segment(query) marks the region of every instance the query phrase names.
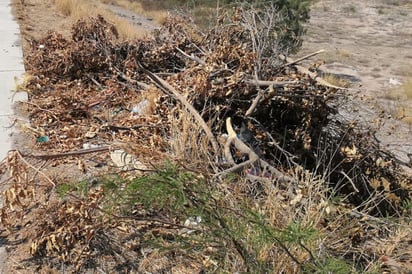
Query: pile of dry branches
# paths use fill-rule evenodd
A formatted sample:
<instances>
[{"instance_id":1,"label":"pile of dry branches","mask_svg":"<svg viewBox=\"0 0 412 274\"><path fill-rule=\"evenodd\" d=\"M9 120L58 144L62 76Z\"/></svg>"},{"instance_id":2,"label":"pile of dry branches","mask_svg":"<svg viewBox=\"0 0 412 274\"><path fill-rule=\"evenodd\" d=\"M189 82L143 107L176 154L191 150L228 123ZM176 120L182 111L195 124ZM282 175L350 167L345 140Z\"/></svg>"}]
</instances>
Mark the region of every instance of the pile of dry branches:
<instances>
[{"instance_id":1,"label":"pile of dry branches","mask_svg":"<svg viewBox=\"0 0 412 274\"><path fill-rule=\"evenodd\" d=\"M337 106L342 98L340 88L329 84L285 56L277 49L276 38L270 30L277 21L272 18L236 11L232 15L220 18L215 28L205 34L180 17L169 18L161 28L145 39L131 42L118 42L116 28L101 17L79 21L73 28L71 40L53 32L38 41L31 41L32 51L25 59L27 71L33 76L26 86L30 99L27 103L31 125L37 137L47 136L47 141L36 143L45 152L41 155L26 155L47 160L84 153L85 145L112 147L120 146L143 162L155 164L170 158L176 158L192 168L204 171L211 180L218 181L231 173L242 174L256 185L277 185L281 188L296 188L301 175L295 170L308 170L323 177L331 193L347 196L354 205L369 208L371 214L396 214L402 202L409 199L407 186L411 184L411 179L401 172L398 162L389 152L381 150L371 131L354 124L339 115ZM67 205L60 210L71 211L73 206ZM188 123L179 123L182 116L186 116ZM373 200L376 204L372 206L364 202ZM265 188L257 188L252 192L261 191ZM180 141L180 151L175 150ZM3 217L8 214L3 208Z\"/></svg>"},{"instance_id":2,"label":"pile of dry branches","mask_svg":"<svg viewBox=\"0 0 412 274\"><path fill-rule=\"evenodd\" d=\"M276 39L272 36L272 42L264 44L270 38L255 36L259 33L267 33L271 26L264 21L252 24L251 15L238 12L231 18L222 18L217 26L205 35L181 18L169 19L162 28L154 33L153 37L134 42L118 43L116 29L101 17L79 22L73 27L73 40L67 40L56 33L51 33L41 41L32 41L33 51L25 60L29 73L36 76L27 86L30 93L30 118L34 126L39 127L50 138L49 142L41 145L51 150L65 151L81 147L87 141L97 144L127 143L128 147L138 150L132 152L147 160L160 159L167 152L171 118L184 108L194 117L193 121L201 126L210 143L210 155L216 159L213 172L219 174L235 171L240 173L257 164L261 170L255 174L266 174L270 165L270 178L283 174L289 181L293 181L288 171L294 166L299 165L325 175L328 182L350 196L354 203L360 204L377 192L387 198L378 206L379 210L394 212L397 204L408 197L403 185L407 179L400 174L396 161L388 152L382 151L370 131L351 124L338 115L337 105L340 99L336 88L287 59L276 48ZM236 145L241 140L235 135L229 135L226 152L222 142L218 142L218 137L227 132L226 118L231 118L237 133L244 122L253 135L260 152L256 155L248 146ZM233 139L238 152L233 160L231 146ZM238 154L247 154L248 162L241 162L246 158ZM230 165L222 169L222 161Z\"/></svg>"}]
</instances>

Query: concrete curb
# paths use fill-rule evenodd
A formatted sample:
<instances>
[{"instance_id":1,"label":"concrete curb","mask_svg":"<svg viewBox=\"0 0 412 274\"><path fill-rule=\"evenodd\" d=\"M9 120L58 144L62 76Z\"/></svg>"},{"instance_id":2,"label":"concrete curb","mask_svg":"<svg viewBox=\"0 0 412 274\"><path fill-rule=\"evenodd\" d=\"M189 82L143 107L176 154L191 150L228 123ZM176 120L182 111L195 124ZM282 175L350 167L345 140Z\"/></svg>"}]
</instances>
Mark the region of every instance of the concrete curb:
<instances>
[{"instance_id":1,"label":"concrete curb","mask_svg":"<svg viewBox=\"0 0 412 274\"><path fill-rule=\"evenodd\" d=\"M14 19L12 13L10 0L0 0L0 83L2 83L0 91L0 159L4 159L8 152L13 146L13 130L10 126L14 118L13 105L14 102L27 99L27 95L23 93L14 94L13 90L16 86L15 77L20 77L24 72L23 58L20 37L20 32L18 23ZM0 238L0 273L5 273L4 267L7 256L6 249ZM0 207L2 203L0 199Z\"/></svg>"}]
</instances>

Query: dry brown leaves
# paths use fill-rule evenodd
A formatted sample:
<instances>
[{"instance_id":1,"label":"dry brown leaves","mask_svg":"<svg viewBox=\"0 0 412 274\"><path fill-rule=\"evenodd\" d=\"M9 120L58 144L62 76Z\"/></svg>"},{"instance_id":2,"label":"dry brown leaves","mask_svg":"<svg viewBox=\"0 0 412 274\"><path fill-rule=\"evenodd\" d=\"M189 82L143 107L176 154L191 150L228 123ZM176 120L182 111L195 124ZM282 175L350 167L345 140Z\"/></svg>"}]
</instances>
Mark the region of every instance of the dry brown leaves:
<instances>
[{"instance_id":1,"label":"dry brown leaves","mask_svg":"<svg viewBox=\"0 0 412 274\"><path fill-rule=\"evenodd\" d=\"M82 147L84 143L103 144L120 143L127 146L129 152L152 161L161 159L170 148L168 143L170 128L170 117L181 113L176 99L165 91L155 87L148 77L139 69L139 65L165 79L193 105L217 136L225 132L224 119L232 117L236 127L248 119L266 160L272 164L289 166L290 162L298 163L308 169L316 169L337 184L350 181L342 189L344 195L349 193L354 204L361 204L376 191L376 187L364 184L364 177L373 180L383 178L392 185L385 187L385 200L375 214L387 211L394 213L396 209L408 196L404 183L407 177L398 172L398 164L389 153L380 149L371 129L354 126L338 115L339 95L336 90L321 85L292 66L275 66L281 59L273 55L273 49L260 52L254 50L253 43L241 13L235 12L232 18L226 18L206 35L180 17L169 18L161 29L154 32L153 36L142 40L125 43L118 43L116 28L101 17L80 21L73 27L73 40L65 40L58 34L52 33L39 41L33 41L32 54L27 56L26 63L30 73L37 76L27 85L32 94L29 107L31 122L50 138L50 142L41 144L42 148L63 151ZM258 93L261 98L250 119L244 115ZM270 88L254 84L258 80L277 82L290 81ZM143 102L146 110L136 113L136 108L142 107ZM384 167L376 164L380 161L387 163ZM287 153L280 152L279 147L283 148ZM257 54L262 63L258 64Z\"/></svg>"},{"instance_id":2,"label":"dry brown leaves","mask_svg":"<svg viewBox=\"0 0 412 274\"><path fill-rule=\"evenodd\" d=\"M257 139L265 161L286 171L300 165L322 174L355 204L360 205L374 195L382 195L380 186L370 185L368 179L385 185L383 199L372 208L371 214L396 213L401 202L409 198L406 187L412 185L411 179L401 173L396 162L389 153L381 151L373 136L366 130L354 127L339 118L337 114L337 91L320 85L308 76L300 73L293 67L277 67L269 64L279 63L278 56L265 56L275 60L267 61L257 72L256 53L252 49L247 31L234 19L233 24L223 24L224 20L208 34L204 34L180 18L169 18L162 28L146 39L124 43L118 42L116 28L99 16L78 22L73 28L73 40L67 40L57 33L51 33L39 41L32 41L32 51L25 59L27 71L34 76L27 85L30 97L28 108L32 125L49 138L49 142L39 142L37 146L48 153L69 151L83 148L87 144L117 146L136 156L144 163L156 163L171 156L170 145L171 120L184 113L178 101L166 91L156 87L142 71L139 65L165 79L193 105L217 136L225 132L224 120L230 116L239 128L242 121L249 121L249 127ZM74 260L80 267L91 250L90 243L105 221L100 215L98 204L103 194L101 189L94 189L86 199L52 205L46 212L57 214L39 223L32 242L31 251L34 255L56 254L64 261ZM22 213L33 200L34 191L32 181L23 176L31 168L21 163L15 155L7 160L13 182L5 193L5 204L2 210L2 223L7 225L8 215L17 213L20 207ZM190 159L195 154L189 154L186 160L190 164L203 162L202 170L210 169L211 159ZM263 94L251 118L244 116L257 94ZM277 82L290 81L294 83L277 85L273 88L252 84L258 80Z\"/></svg>"}]
</instances>

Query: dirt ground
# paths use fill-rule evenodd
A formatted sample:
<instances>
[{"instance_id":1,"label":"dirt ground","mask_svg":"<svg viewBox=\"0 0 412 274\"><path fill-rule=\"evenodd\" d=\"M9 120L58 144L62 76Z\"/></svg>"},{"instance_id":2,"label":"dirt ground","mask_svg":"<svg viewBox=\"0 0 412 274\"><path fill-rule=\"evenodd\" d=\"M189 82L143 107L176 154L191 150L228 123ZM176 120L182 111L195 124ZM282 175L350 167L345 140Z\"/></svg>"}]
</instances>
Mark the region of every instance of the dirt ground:
<instances>
[{"instance_id":1,"label":"dirt ground","mask_svg":"<svg viewBox=\"0 0 412 274\"><path fill-rule=\"evenodd\" d=\"M321 49L326 49L325 53L306 62L307 66L311 61L325 60L326 64L320 67L321 72L331 73L349 80L351 84L350 94L353 99L343 110L348 116L365 123L374 123L382 126L379 136L384 145L388 146L405 162L411 161L412 149L412 120L408 125L406 117L403 121L396 118L398 109L405 104L410 105L412 101L406 101L402 96L394 98L390 96L396 86L412 76L412 5L407 3L400 5L395 5L396 1L374 0L356 1L352 0L342 1L320 0L314 5L308 27L308 33L299 56ZM20 24L23 46L25 54L30 39L41 37L50 30L57 30L65 35L69 34L73 20L59 13L53 5L51 0L26 0L23 6L21 0L12 0L13 11ZM11 249L8 265L8 269L18 269L19 250L28 249L20 244L20 247ZM19 269L24 273L31 271L26 269ZM123 12L116 9L117 14ZM354 107L359 112L354 112ZM123 16L134 16L129 14Z\"/></svg>"},{"instance_id":2,"label":"dirt ground","mask_svg":"<svg viewBox=\"0 0 412 274\"><path fill-rule=\"evenodd\" d=\"M398 89L402 84L411 79L412 73L412 1L404 1L374 0L356 1L350 0L342 1L321 0L316 2L311 11L311 18L307 28L307 33L299 56L322 49L326 52L307 61L306 64L318 60L324 60L325 64L320 67L320 72L331 73L351 82L351 88L349 92L353 97L342 109L345 116L364 123L380 126L378 137L384 146L388 147L400 158L406 162L411 161L412 145L412 125L411 98L407 99Z\"/></svg>"}]
</instances>

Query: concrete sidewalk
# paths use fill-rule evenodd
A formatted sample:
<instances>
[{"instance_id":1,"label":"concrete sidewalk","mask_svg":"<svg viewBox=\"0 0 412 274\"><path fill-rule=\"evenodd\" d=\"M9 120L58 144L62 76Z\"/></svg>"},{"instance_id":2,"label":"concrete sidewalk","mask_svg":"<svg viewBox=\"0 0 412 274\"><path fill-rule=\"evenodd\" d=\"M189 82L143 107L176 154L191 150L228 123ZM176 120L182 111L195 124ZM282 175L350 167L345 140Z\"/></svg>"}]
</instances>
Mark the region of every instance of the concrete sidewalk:
<instances>
[{"instance_id":1,"label":"concrete sidewalk","mask_svg":"<svg viewBox=\"0 0 412 274\"><path fill-rule=\"evenodd\" d=\"M24 69L21 44L20 39L20 32L18 24L14 19L11 12L10 0L0 0L0 84L0 159L4 158L8 151L12 146L12 129L8 128L12 123L14 118L13 107L13 102L25 100L27 95L23 93L19 93L15 94L13 91L16 85L15 77L19 77L24 73Z\"/></svg>"},{"instance_id":2,"label":"concrete sidewalk","mask_svg":"<svg viewBox=\"0 0 412 274\"><path fill-rule=\"evenodd\" d=\"M13 123L14 118L13 107L13 102L21 100L26 100L27 95L23 93L17 93L13 98L13 90L16 86L15 77L19 77L24 73L24 69L21 44L20 39L20 32L18 24L14 19L11 12L10 0L0 0L0 159L4 159L8 151L13 147L13 129L8 127ZM0 238L0 273L4 273L4 265L7 254ZM2 203L0 199L0 206Z\"/></svg>"}]
</instances>

